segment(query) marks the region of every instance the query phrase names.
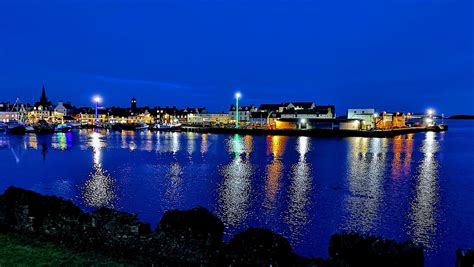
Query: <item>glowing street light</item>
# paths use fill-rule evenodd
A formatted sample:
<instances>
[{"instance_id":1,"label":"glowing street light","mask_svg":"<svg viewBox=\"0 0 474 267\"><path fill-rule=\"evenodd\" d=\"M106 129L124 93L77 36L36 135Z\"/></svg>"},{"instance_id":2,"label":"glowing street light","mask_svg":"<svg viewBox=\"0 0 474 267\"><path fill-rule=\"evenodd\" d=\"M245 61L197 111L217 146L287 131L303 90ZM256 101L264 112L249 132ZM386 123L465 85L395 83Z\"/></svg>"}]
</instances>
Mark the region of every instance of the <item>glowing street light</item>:
<instances>
[{"instance_id":1,"label":"glowing street light","mask_svg":"<svg viewBox=\"0 0 474 267\"><path fill-rule=\"evenodd\" d=\"M427 114L431 116L435 114L435 111L432 109L428 109Z\"/></svg>"},{"instance_id":2,"label":"glowing street light","mask_svg":"<svg viewBox=\"0 0 474 267\"><path fill-rule=\"evenodd\" d=\"M235 94L236 104L236 114L235 112L236 119L235 117L236 124L236 128L238 128L239 124L239 107L238 102L239 104L239 99L241 98L241 94L240 92L236 92Z\"/></svg>"},{"instance_id":3,"label":"glowing street light","mask_svg":"<svg viewBox=\"0 0 474 267\"><path fill-rule=\"evenodd\" d=\"M95 111L96 125L100 124L99 123L99 119L98 115L99 115L98 113L99 105L102 101L102 98L99 96L95 96L93 99L94 103L96 104L95 107Z\"/></svg>"}]
</instances>

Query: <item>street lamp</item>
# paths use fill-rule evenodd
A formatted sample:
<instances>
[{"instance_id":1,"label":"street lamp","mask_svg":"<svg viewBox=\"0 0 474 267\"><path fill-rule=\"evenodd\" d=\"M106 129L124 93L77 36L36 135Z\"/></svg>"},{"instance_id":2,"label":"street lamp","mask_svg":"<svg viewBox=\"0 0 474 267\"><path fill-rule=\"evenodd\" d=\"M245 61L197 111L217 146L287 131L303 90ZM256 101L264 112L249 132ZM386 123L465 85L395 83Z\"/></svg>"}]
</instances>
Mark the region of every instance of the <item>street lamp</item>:
<instances>
[{"instance_id":1,"label":"street lamp","mask_svg":"<svg viewBox=\"0 0 474 267\"><path fill-rule=\"evenodd\" d=\"M98 113L99 105L102 101L102 98L99 96L95 96L93 99L94 103L96 104L95 109L95 111L96 125L100 124L99 123L99 119L98 115L99 115Z\"/></svg>"},{"instance_id":2,"label":"street lamp","mask_svg":"<svg viewBox=\"0 0 474 267\"><path fill-rule=\"evenodd\" d=\"M428 109L427 114L431 116L435 114L435 111L432 109Z\"/></svg>"},{"instance_id":3,"label":"street lamp","mask_svg":"<svg viewBox=\"0 0 474 267\"><path fill-rule=\"evenodd\" d=\"M238 128L239 124L239 107L238 102L239 104L239 98L241 98L241 94L242 93L239 92L235 93L236 105L236 114L235 112L236 119L235 117L236 124L236 128Z\"/></svg>"}]
</instances>

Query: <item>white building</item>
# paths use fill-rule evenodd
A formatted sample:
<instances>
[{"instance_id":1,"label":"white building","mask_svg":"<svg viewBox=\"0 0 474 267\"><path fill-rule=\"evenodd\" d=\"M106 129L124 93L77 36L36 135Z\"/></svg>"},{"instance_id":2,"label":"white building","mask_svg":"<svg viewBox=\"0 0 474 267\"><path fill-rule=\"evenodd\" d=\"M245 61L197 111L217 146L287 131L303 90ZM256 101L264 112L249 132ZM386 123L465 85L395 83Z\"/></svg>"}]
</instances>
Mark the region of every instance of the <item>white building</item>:
<instances>
[{"instance_id":1,"label":"white building","mask_svg":"<svg viewBox=\"0 0 474 267\"><path fill-rule=\"evenodd\" d=\"M58 102L58 105L55 107L54 112L59 113L65 115L63 116L67 115L67 111L68 111L66 107L63 104L63 102Z\"/></svg>"},{"instance_id":2,"label":"white building","mask_svg":"<svg viewBox=\"0 0 474 267\"><path fill-rule=\"evenodd\" d=\"M249 105L251 106L239 106L239 112L238 110L239 118L239 122L249 122L251 117L251 113L257 111L257 108L253 105ZM236 109L235 105L231 105L229 113L229 119L235 121L236 115Z\"/></svg>"},{"instance_id":3,"label":"white building","mask_svg":"<svg viewBox=\"0 0 474 267\"><path fill-rule=\"evenodd\" d=\"M229 114L227 113L204 113L200 114L191 114L189 118L189 122L192 124L198 124L202 125L207 124L225 124L229 123Z\"/></svg>"},{"instance_id":4,"label":"white building","mask_svg":"<svg viewBox=\"0 0 474 267\"><path fill-rule=\"evenodd\" d=\"M347 119L349 120L353 120L355 119L360 121L360 129L366 130L370 130L375 128L375 119L377 116L375 109L371 108L367 108L363 109L348 109L347 115Z\"/></svg>"}]
</instances>

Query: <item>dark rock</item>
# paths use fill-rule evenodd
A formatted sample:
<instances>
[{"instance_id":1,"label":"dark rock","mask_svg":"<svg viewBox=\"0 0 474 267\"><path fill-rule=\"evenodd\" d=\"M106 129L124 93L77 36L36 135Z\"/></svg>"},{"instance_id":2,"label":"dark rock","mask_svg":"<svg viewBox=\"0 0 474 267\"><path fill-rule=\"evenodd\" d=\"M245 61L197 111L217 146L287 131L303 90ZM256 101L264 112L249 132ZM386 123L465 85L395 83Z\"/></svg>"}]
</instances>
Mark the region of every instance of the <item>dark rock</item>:
<instances>
[{"instance_id":1,"label":"dark rock","mask_svg":"<svg viewBox=\"0 0 474 267\"><path fill-rule=\"evenodd\" d=\"M135 246L141 238L145 237L151 233L150 225L139 222L137 214L131 214L123 212L115 211L111 209L104 208L100 208L92 214L91 227L95 228L95 232L99 240L105 245L111 247L128 247Z\"/></svg>"},{"instance_id":2,"label":"dark rock","mask_svg":"<svg viewBox=\"0 0 474 267\"><path fill-rule=\"evenodd\" d=\"M265 229L250 228L250 229L238 234L232 238L228 245L229 258L230 262L234 265L270 266L287 266L292 265L297 261L297 257L293 254L291 245L283 236L276 234L269 230Z\"/></svg>"},{"instance_id":3,"label":"dark rock","mask_svg":"<svg viewBox=\"0 0 474 267\"><path fill-rule=\"evenodd\" d=\"M162 218L157 229L154 237L151 241L150 249L154 251L150 254L155 254L157 258L165 259L173 265L178 264L183 264L188 265L191 263L196 263L207 266L212 265L217 265L220 261L221 248L223 247L223 234L224 226L222 222L205 208L195 208L187 211L173 210L167 211Z\"/></svg>"},{"instance_id":4,"label":"dark rock","mask_svg":"<svg viewBox=\"0 0 474 267\"><path fill-rule=\"evenodd\" d=\"M424 266L423 254L423 250L410 242L400 243L390 240L382 239L374 237L363 237L357 234L336 234L331 237L329 250L330 260L334 266Z\"/></svg>"},{"instance_id":5,"label":"dark rock","mask_svg":"<svg viewBox=\"0 0 474 267\"><path fill-rule=\"evenodd\" d=\"M150 225L139 221L137 215L102 208L92 213L86 213L71 202L54 196L44 196L28 190L11 187L0 198L0 230L24 233L32 237L43 239L79 249L97 252L147 265L152 264L163 266L310 266L318 267L337 266L423 266L423 251L411 243L397 243L393 241L372 237L365 238L355 234L337 235L332 236L329 250L330 261L300 257L294 254L291 246L285 238L269 230L251 228L237 235L226 245L223 241L224 224L205 208L197 208L186 211L172 210L165 213L154 233L150 231ZM473 258L473 250L463 251L457 250L458 266L472 266Z\"/></svg>"},{"instance_id":6,"label":"dark rock","mask_svg":"<svg viewBox=\"0 0 474 267\"><path fill-rule=\"evenodd\" d=\"M470 267L474 266L474 249L469 249L465 250L457 249L456 252L456 267Z\"/></svg>"},{"instance_id":7,"label":"dark rock","mask_svg":"<svg viewBox=\"0 0 474 267\"><path fill-rule=\"evenodd\" d=\"M157 232L166 233L206 241L204 242L208 245L222 244L224 227L223 222L206 209L201 207L199 207L186 211L174 210L166 211L161 220L158 227Z\"/></svg>"},{"instance_id":8,"label":"dark rock","mask_svg":"<svg viewBox=\"0 0 474 267\"><path fill-rule=\"evenodd\" d=\"M17 231L33 233L42 233L60 239L67 238L71 239L70 233L80 232L90 219L88 215L82 211L70 201L67 201L57 197L51 196L43 196L32 191L20 189L15 187L11 187L5 191L2 198L3 206L2 216L0 216L2 223Z\"/></svg>"}]
</instances>

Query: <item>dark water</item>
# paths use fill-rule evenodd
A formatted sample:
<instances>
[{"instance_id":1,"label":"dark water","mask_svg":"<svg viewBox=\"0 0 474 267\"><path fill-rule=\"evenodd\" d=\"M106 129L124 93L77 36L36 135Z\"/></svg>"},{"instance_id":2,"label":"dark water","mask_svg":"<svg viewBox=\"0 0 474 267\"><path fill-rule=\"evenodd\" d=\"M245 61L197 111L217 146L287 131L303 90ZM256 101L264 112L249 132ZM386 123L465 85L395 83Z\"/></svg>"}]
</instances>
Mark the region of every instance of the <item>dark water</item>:
<instances>
[{"instance_id":1,"label":"dark water","mask_svg":"<svg viewBox=\"0 0 474 267\"><path fill-rule=\"evenodd\" d=\"M193 133L107 132L80 131L49 136L11 136L0 133L0 191L12 185L71 199L85 209L106 206L139 214L141 220L156 224L166 209L187 209L200 205L208 208L225 222L227 237L250 226L270 228L288 238L298 254L326 258L330 234L343 231L354 231L366 234L374 234L401 241L410 239L424 246L428 266L453 266L456 247L474 247L474 123L467 121L450 121L450 131L443 133L418 133L395 138L322 138L267 136L210 135Z\"/></svg>"}]
</instances>

